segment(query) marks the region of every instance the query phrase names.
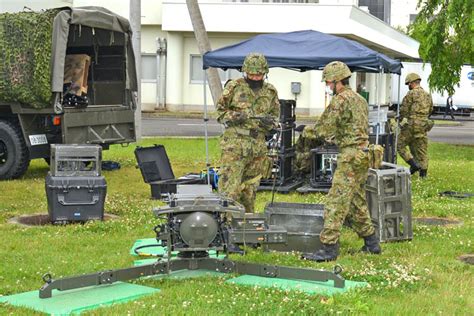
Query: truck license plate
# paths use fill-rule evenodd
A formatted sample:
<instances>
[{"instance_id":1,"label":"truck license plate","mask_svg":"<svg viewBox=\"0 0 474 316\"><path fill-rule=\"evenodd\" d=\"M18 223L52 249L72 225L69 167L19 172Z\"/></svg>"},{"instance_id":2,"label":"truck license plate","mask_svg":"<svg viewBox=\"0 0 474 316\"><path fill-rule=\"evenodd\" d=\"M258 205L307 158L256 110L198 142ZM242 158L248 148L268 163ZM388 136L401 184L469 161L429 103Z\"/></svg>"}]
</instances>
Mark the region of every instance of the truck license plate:
<instances>
[{"instance_id":1,"label":"truck license plate","mask_svg":"<svg viewBox=\"0 0 474 316\"><path fill-rule=\"evenodd\" d=\"M36 135L29 135L29 138L31 146L38 145L48 144L48 142L47 138L45 134L38 134Z\"/></svg>"}]
</instances>

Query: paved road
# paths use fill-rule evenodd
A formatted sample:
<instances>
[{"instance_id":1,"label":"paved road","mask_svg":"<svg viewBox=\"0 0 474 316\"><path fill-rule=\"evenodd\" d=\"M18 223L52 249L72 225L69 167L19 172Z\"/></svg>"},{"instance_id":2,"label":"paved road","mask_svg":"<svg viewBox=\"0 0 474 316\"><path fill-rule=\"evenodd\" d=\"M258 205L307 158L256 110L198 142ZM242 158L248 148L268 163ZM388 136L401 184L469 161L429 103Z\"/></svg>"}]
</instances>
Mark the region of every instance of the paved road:
<instances>
[{"instance_id":1,"label":"paved road","mask_svg":"<svg viewBox=\"0 0 474 316\"><path fill-rule=\"evenodd\" d=\"M143 136L179 136L183 137L188 136L204 136L204 130L203 119L172 118L166 117L168 118L146 118L142 120L142 132ZM456 144L467 144L474 145L474 121L462 121L460 126L435 126L428 135L432 141ZM215 119L211 119L208 123L208 136L219 136L222 132L222 126L217 123ZM304 122L297 122L297 124L302 123L306 123Z\"/></svg>"},{"instance_id":2,"label":"paved road","mask_svg":"<svg viewBox=\"0 0 474 316\"><path fill-rule=\"evenodd\" d=\"M465 144L474 145L474 121L462 121L460 126L435 126L428 134L429 139L432 141L448 143L453 144Z\"/></svg>"}]
</instances>

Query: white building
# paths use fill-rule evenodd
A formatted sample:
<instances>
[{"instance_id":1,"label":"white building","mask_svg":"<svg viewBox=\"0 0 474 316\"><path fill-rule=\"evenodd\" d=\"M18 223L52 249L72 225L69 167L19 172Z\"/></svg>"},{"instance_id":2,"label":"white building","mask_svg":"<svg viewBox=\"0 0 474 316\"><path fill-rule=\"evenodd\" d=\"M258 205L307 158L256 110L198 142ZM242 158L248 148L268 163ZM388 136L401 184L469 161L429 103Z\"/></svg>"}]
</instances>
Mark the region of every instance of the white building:
<instances>
[{"instance_id":1,"label":"white building","mask_svg":"<svg viewBox=\"0 0 474 316\"><path fill-rule=\"evenodd\" d=\"M236 0L201 0L199 4L208 35L213 49L233 44L261 33L284 32L311 29L352 39L393 58L418 58L418 42L396 30L386 23L357 6L358 0L250 0L243 2ZM142 100L142 111L153 111L165 104L169 111L201 111L204 103L203 78L201 59L195 39L185 0L141 0ZM325 105L324 87L321 81L321 71L300 72L272 67L268 77L270 82L277 87L280 99L291 99L295 97L291 92L291 82L301 82L301 93L298 97L297 109L299 113L316 114L321 112ZM125 17L129 17L129 0L74 0L52 1L23 1L33 9L65 5L74 6L94 5L105 7ZM365 85L370 94L369 103L374 104L377 92L382 104L390 102L391 90L390 75L383 75L376 90L376 74L358 74L351 79L351 85L355 88L359 82ZM222 81L242 75L235 71L221 72ZM7 5L0 11L13 10L9 6L22 8L17 1L1 0ZM157 54L160 42L163 48L166 39L166 55ZM209 110L215 109L208 89L207 97ZM392 5L391 12L398 12Z\"/></svg>"}]
</instances>

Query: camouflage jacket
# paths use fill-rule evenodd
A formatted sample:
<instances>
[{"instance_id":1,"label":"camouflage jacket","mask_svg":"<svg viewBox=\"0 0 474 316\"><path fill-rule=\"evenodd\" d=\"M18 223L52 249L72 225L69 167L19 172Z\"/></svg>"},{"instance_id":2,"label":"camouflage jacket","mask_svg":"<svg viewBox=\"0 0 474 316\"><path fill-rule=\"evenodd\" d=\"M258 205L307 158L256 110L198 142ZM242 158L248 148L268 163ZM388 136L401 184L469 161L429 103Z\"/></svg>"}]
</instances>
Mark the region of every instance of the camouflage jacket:
<instances>
[{"instance_id":1,"label":"camouflage jacket","mask_svg":"<svg viewBox=\"0 0 474 316\"><path fill-rule=\"evenodd\" d=\"M216 107L218 115L218 122L235 127L246 129L251 129L265 132L265 128L259 122L257 119L250 119L254 117L272 116L276 120L279 116L280 107L277 92L274 86L264 81L262 88L256 93L249 87L244 78L239 78L228 83L224 90L222 95L218 101ZM232 123L232 118L235 112L244 112L248 119L237 125Z\"/></svg>"},{"instance_id":2,"label":"camouflage jacket","mask_svg":"<svg viewBox=\"0 0 474 316\"><path fill-rule=\"evenodd\" d=\"M426 122L433 109L433 102L431 96L428 92L424 91L422 87L416 87L408 92L404 98L402 104L400 108L400 119L406 118L409 125L414 125Z\"/></svg>"},{"instance_id":3,"label":"camouflage jacket","mask_svg":"<svg viewBox=\"0 0 474 316\"><path fill-rule=\"evenodd\" d=\"M315 127L317 135L324 137L328 142L335 143L341 151L347 148L366 148L368 145L368 105L364 98L359 95L346 86L342 91L337 94L332 98L330 103L319 119Z\"/></svg>"}]
</instances>

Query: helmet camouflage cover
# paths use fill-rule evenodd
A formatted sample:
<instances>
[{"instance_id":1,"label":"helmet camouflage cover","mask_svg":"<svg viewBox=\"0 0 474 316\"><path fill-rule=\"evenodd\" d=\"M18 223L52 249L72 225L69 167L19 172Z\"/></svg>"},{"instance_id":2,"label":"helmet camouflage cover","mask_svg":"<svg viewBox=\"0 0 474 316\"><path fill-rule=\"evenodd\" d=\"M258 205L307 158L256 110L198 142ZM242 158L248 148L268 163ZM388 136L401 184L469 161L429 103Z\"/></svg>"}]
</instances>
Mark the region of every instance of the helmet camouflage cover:
<instances>
[{"instance_id":1,"label":"helmet camouflage cover","mask_svg":"<svg viewBox=\"0 0 474 316\"><path fill-rule=\"evenodd\" d=\"M414 73L410 73L406 76L405 80L405 84L407 85L412 82L416 80L421 80L420 76L418 74Z\"/></svg>"},{"instance_id":2,"label":"helmet camouflage cover","mask_svg":"<svg viewBox=\"0 0 474 316\"><path fill-rule=\"evenodd\" d=\"M325 66L323 70L322 81L339 81L346 78L350 77L352 74L350 70L346 64L340 61L333 61Z\"/></svg>"},{"instance_id":3,"label":"helmet camouflage cover","mask_svg":"<svg viewBox=\"0 0 474 316\"><path fill-rule=\"evenodd\" d=\"M242 67L242 71L248 74L267 74L269 71L269 69L267 61L263 54L259 53L251 53L247 55L245 59Z\"/></svg>"}]
</instances>

